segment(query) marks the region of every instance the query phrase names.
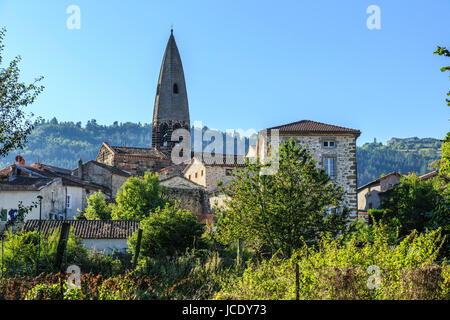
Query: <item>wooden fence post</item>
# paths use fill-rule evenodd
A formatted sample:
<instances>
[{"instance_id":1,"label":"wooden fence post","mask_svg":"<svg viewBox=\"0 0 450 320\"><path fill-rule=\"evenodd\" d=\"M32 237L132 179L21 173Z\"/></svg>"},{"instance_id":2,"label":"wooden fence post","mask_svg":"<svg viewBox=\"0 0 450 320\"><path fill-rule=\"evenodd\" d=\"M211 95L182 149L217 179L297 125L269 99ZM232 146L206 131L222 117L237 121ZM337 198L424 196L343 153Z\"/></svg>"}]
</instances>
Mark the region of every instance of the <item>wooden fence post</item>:
<instances>
[{"instance_id":1,"label":"wooden fence post","mask_svg":"<svg viewBox=\"0 0 450 320\"><path fill-rule=\"evenodd\" d=\"M135 269L137 264L140 251L142 235L142 229L138 229L138 234L136 247L135 254L133 258L132 268Z\"/></svg>"},{"instance_id":2,"label":"wooden fence post","mask_svg":"<svg viewBox=\"0 0 450 320\"><path fill-rule=\"evenodd\" d=\"M295 277L296 275L295 284L296 296L296 300L299 300L299 266L297 262L295 264Z\"/></svg>"},{"instance_id":3,"label":"wooden fence post","mask_svg":"<svg viewBox=\"0 0 450 320\"><path fill-rule=\"evenodd\" d=\"M238 239L237 242L237 252L236 265L237 267L241 266L242 262L242 249L243 243L242 239Z\"/></svg>"},{"instance_id":4,"label":"wooden fence post","mask_svg":"<svg viewBox=\"0 0 450 320\"><path fill-rule=\"evenodd\" d=\"M70 224L67 222L63 222L61 227L59 240L57 249L57 253L55 263L55 268L59 271L61 271L64 253L66 248L70 229Z\"/></svg>"}]
</instances>

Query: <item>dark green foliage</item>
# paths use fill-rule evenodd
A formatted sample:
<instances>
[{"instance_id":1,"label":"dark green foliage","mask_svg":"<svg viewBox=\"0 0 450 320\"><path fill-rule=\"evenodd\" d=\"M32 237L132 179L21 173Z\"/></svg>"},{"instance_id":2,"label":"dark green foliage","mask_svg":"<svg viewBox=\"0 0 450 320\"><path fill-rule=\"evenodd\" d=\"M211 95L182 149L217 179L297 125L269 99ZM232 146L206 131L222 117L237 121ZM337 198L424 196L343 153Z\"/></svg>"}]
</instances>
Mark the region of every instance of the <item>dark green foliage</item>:
<instances>
[{"instance_id":1,"label":"dark green foliage","mask_svg":"<svg viewBox=\"0 0 450 320\"><path fill-rule=\"evenodd\" d=\"M307 149L299 146L292 139L281 144L279 155L279 169L272 175L266 175L260 174L265 165L259 164L250 164L244 169L234 171L232 180L229 185L223 187L223 191L230 197L225 200L225 206L217 208L219 219L217 226L217 235L220 242L229 243L240 239L270 247L273 253L279 250L286 256L290 256L291 252L306 243L311 244L323 233L330 233L335 235L344 229L347 219L347 211L326 213L327 209L340 206L342 198L342 189L332 182L325 172L316 168L316 163Z\"/></svg>"},{"instance_id":2,"label":"dark green foliage","mask_svg":"<svg viewBox=\"0 0 450 320\"><path fill-rule=\"evenodd\" d=\"M168 203L162 208L159 207L146 218L141 220L140 227L143 231L141 243L141 247L140 256L145 257L166 256L173 256L179 254L183 254L189 248L199 248L203 247L203 241L201 237L204 231L203 225L197 222L196 217L190 212L186 210L180 209L177 203L173 204ZM130 248L135 252L137 237L137 230L129 240Z\"/></svg>"},{"instance_id":3,"label":"dark green foliage","mask_svg":"<svg viewBox=\"0 0 450 320\"><path fill-rule=\"evenodd\" d=\"M84 217L88 220L111 220L111 208L106 203L105 197L100 190L87 198L87 203L88 205L83 214Z\"/></svg>"},{"instance_id":4,"label":"dark green foliage","mask_svg":"<svg viewBox=\"0 0 450 320\"><path fill-rule=\"evenodd\" d=\"M25 113L24 108L33 103L37 97L42 91L44 87L36 85L44 78L40 77L35 79L34 83L27 85L19 81L20 75L20 70L18 66L21 59L20 55L16 57L6 66L2 66L2 53L4 48L3 39L7 31L3 27L0 31L0 158L6 155L12 150L16 148L23 148L27 140L27 136L30 134L34 126L32 119L33 115L29 115Z\"/></svg>"},{"instance_id":5,"label":"dark green foliage","mask_svg":"<svg viewBox=\"0 0 450 320\"><path fill-rule=\"evenodd\" d=\"M117 193L116 200L116 205L112 205L110 208L112 209L111 216L113 220L141 220L149 216L156 209L163 206L167 203L171 203L173 201L167 197L167 188L161 185L158 174L155 174L148 170L143 177L130 177L122 186Z\"/></svg>"},{"instance_id":6,"label":"dark green foliage","mask_svg":"<svg viewBox=\"0 0 450 320\"><path fill-rule=\"evenodd\" d=\"M392 139L385 145L375 142L371 143L367 143L357 149L358 181L358 186L361 186L375 179L379 178L382 174L386 174L395 171L405 174L410 172L414 172L420 175L424 174L430 171L430 164L435 161L441 159L441 147L442 143L439 139L426 138L424 139L412 138L406 139Z\"/></svg>"}]
</instances>

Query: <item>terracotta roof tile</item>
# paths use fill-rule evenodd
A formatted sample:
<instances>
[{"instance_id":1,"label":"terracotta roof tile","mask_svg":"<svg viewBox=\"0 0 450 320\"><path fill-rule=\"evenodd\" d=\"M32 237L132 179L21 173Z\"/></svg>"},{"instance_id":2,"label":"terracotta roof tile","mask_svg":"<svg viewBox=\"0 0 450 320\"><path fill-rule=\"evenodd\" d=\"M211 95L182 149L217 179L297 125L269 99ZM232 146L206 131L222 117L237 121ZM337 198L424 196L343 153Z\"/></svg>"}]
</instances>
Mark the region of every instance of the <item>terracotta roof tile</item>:
<instances>
[{"instance_id":1,"label":"terracotta roof tile","mask_svg":"<svg viewBox=\"0 0 450 320\"><path fill-rule=\"evenodd\" d=\"M140 221L116 220L41 220L41 232L47 236L49 235L62 225L63 222L68 222L73 230L75 236L84 239L126 239L132 235L135 231L139 229ZM39 220L32 219L34 220L27 220L23 228L25 231L38 230Z\"/></svg>"},{"instance_id":2,"label":"terracotta roof tile","mask_svg":"<svg viewBox=\"0 0 450 320\"><path fill-rule=\"evenodd\" d=\"M323 123L309 120L302 120L295 122L291 123L273 127L266 129L269 130L274 129L278 129L280 133L338 133L361 134L360 130L359 130L333 125Z\"/></svg>"}]
</instances>

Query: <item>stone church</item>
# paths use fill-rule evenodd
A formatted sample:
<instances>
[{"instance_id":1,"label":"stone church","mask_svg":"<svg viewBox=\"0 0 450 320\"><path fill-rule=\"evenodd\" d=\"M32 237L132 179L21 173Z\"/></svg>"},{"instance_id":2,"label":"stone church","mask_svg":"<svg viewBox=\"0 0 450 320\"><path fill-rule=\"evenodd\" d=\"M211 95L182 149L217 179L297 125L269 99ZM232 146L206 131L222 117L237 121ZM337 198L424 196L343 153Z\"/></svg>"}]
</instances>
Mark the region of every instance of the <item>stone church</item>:
<instances>
[{"instance_id":1,"label":"stone church","mask_svg":"<svg viewBox=\"0 0 450 320\"><path fill-rule=\"evenodd\" d=\"M201 199L202 203L196 205L195 213L211 213L210 206L216 186L219 181L228 181L234 169L243 166L245 156L234 156L234 161L221 164L211 163L204 159L201 153L191 152L191 159L179 164L174 164L171 160L171 151L178 142L171 141L172 132L181 128L190 130L189 106L182 62L172 30L165 50L159 75L153 112L152 135L152 148L144 148L117 146L112 146L106 142L103 143L95 161L126 171L133 175L142 175L149 169L153 172L159 172L161 183L173 189L191 190L178 193L178 198L186 203L191 202L189 192L197 190L196 198ZM259 156L263 158L263 145L268 145L267 134L272 128L280 131L280 141L293 136L300 144L307 145L317 162L318 167L322 167L345 191L344 203L355 215L357 210L357 196L356 139L361 134L358 130L307 120L286 124L260 131L258 135L258 142L256 146L251 146L246 156L251 157Z\"/></svg>"}]
</instances>

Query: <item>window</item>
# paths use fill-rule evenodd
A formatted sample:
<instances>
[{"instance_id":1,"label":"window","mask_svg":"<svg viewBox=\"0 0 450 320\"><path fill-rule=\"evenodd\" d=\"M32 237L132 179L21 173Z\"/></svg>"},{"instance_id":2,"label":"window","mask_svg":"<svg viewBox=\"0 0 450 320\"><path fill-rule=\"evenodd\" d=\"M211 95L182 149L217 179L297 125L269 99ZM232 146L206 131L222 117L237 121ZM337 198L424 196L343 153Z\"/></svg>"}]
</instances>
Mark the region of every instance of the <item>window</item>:
<instances>
[{"instance_id":1,"label":"window","mask_svg":"<svg viewBox=\"0 0 450 320\"><path fill-rule=\"evenodd\" d=\"M54 190L52 190L51 193L51 201L54 202L55 201L54 198Z\"/></svg>"},{"instance_id":2,"label":"window","mask_svg":"<svg viewBox=\"0 0 450 320\"><path fill-rule=\"evenodd\" d=\"M190 176L189 174L188 179L191 180L191 175Z\"/></svg>"},{"instance_id":3,"label":"window","mask_svg":"<svg viewBox=\"0 0 450 320\"><path fill-rule=\"evenodd\" d=\"M225 172L226 176L231 176L232 173L232 169L225 169Z\"/></svg>"},{"instance_id":4,"label":"window","mask_svg":"<svg viewBox=\"0 0 450 320\"><path fill-rule=\"evenodd\" d=\"M198 173L196 171L195 176L196 180L198 177Z\"/></svg>"},{"instance_id":5,"label":"window","mask_svg":"<svg viewBox=\"0 0 450 320\"><path fill-rule=\"evenodd\" d=\"M325 172L329 175L331 179L334 179L335 177L335 163L336 159L333 157L325 157L324 160L324 166Z\"/></svg>"},{"instance_id":6,"label":"window","mask_svg":"<svg viewBox=\"0 0 450 320\"><path fill-rule=\"evenodd\" d=\"M173 86L173 92L174 94L178 94L179 92L177 83L176 82Z\"/></svg>"},{"instance_id":7,"label":"window","mask_svg":"<svg viewBox=\"0 0 450 320\"><path fill-rule=\"evenodd\" d=\"M69 193L66 197L66 208L71 209L72 207L72 197Z\"/></svg>"},{"instance_id":8,"label":"window","mask_svg":"<svg viewBox=\"0 0 450 320\"><path fill-rule=\"evenodd\" d=\"M323 143L323 147L328 148L333 148L337 145L336 144L334 140L324 140Z\"/></svg>"},{"instance_id":9,"label":"window","mask_svg":"<svg viewBox=\"0 0 450 320\"><path fill-rule=\"evenodd\" d=\"M202 169L201 172L201 176L205 175L204 174Z\"/></svg>"}]
</instances>

